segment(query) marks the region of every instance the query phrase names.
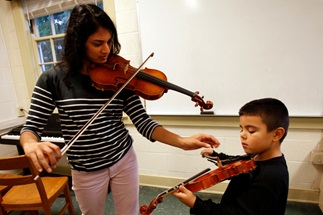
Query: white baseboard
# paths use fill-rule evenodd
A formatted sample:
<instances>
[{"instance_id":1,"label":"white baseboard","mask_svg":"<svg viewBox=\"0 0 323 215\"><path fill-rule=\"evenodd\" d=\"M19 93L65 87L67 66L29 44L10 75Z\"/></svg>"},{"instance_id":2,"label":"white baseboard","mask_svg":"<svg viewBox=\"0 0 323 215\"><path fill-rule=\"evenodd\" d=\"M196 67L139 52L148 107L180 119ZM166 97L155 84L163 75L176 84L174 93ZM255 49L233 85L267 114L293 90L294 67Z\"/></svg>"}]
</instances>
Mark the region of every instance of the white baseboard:
<instances>
[{"instance_id":1,"label":"white baseboard","mask_svg":"<svg viewBox=\"0 0 323 215\"><path fill-rule=\"evenodd\" d=\"M175 186L185 180L186 179L174 178L164 177L160 176L144 175L140 175L139 177L140 181L140 185L147 186L158 187L168 189ZM302 202L318 204L319 202L319 190L303 189L297 189L291 188L289 189L288 200L291 201ZM228 182L225 181L205 190L201 191L202 192L214 193L219 194L223 194L227 186Z\"/></svg>"}]
</instances>

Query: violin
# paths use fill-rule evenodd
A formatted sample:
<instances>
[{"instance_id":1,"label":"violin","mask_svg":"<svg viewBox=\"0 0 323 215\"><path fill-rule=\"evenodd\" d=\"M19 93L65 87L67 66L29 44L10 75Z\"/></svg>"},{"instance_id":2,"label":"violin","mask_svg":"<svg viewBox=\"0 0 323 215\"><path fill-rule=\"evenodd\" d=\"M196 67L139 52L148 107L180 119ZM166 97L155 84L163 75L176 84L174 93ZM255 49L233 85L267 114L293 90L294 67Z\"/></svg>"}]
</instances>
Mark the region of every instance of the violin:
<instances>
[{"instance_id":1,"label":"violin","mask_svg":"<svg viewBox=\"0 0 323 215\"><path fill-rule=\"evenodd\" d=\"M239 175L247 173L254 170L256 166L254 159L250 159L248 160L239 160L222 166L220 159L218 165L220 167L210 172L207 170L200 172L203 174L198 174L197 177L195 176L192 177L177 185L163 192L153 199L149 205L149 206L143 204L140 208L140 215L148 215L152 213L159 203L161 203L164 197L174 192L182 185L186 187L189 190L193 192L197 192L208 188L214 185L223 181Z\"/></svg>"},{"instance_id":2,"label":"violin","mask_svg":"<svg viewBox=\"0 0 323 215\"><path fill-rule=\"evenodd\" d=\"M200 105L201 112L204 109L211 109L214 104L210 101L204 102L202 98L198 96L198 92L194 93L172 84L162 79L167 77L160 71L146 68L144 72L140 70L149 58L153 56L153 52L137 69L133 67L129 64L129 61L117 55L111 55L106 64L100 65L92 65L89 71L89 75L92 81L92 85L99 90L110 90L115 91L114 95L96 112L70 140L61 150L63 156L67 151L76 141L92 123L117 96L125 87L132 90L146 99L159 99L169 88L183 93L192 97L192 101L196 102L195 106ZM154 73L154 75L147 73Z\"/></svg>"},{"instance_id":3,"label":"violin","mask_svg":"<svg viewBox=\"0 0 323 215\"><path fill-rule=\"evenodd\" d=\"M214 185L223 181L239 175L247 173L254 170L256 167L255 161L252 159L248 160L241 160L230 163L216 169L192 181L185 185L186 188L193 192L197 192L208 188Z\"/></svg>"},{"instance_id":4,"label":"violin","mask_svg":"<svg viewBox=\"0 0 323 215\"><path fill-rule=\"evenodd\" d=\"M133 91L139 96L147 100L154 100L158 99L164 95L169 89L179 92L191 97L191 101L195 102L195 106L200 106L201 112L204 109L210 109L213 107L213 103L210 101L203 102L203 97L198 96L199 92L192 92L181 87L175 85L171 83L167 82L167 78L164 73L156 69L144 68L138 72L134 78L124 87ZM125 59L118 55L111 55L105 64L98 65L94 65L89 71L89 75L92 81L92 84L96 89L105 91L106 90L110 90L115 91L121 87L129 78L137 69L137 68L131 66L130 61Z\"/></svg>"}]
</instances>

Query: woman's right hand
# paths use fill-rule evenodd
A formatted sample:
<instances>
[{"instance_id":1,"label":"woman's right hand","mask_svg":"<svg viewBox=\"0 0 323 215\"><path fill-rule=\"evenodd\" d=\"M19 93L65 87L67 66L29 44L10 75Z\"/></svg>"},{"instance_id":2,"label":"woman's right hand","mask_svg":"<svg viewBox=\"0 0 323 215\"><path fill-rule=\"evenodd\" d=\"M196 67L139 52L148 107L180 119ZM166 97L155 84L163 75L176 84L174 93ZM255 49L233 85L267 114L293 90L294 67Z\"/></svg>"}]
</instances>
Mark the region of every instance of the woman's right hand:
<instances>
[{"instance_id":1,"label":"woman's right hand","mask_svg":"<svg viewBox=\"0 0 323 215\"><path fill-rule=\"evenodd\" d=\"M37 137L31 132L23 132L20 137L20 143L24 149L25 155L29 157L32 161L36 169L40 172L44 169L48 172L52 172L52 169L56 167L62 155L61 156L61 151L59 147L57 145L50 142L38 142Z\"/></svg>"}]
</instances>

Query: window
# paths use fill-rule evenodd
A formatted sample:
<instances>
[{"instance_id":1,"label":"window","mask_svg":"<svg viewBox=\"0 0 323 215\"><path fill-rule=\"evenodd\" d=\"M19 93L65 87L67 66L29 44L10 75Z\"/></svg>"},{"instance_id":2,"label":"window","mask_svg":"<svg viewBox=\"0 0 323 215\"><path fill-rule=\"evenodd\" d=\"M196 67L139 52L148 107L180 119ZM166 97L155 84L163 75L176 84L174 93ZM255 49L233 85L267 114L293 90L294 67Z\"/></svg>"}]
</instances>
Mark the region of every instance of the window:
<instances>
[{"instance_id":1,"label":"window","mask_svg":"<svg viewBox=\"0 0 323 215\"><path fill-rule=\"evenodd\" d=\"M31 25L31 29L34 35L34 40L37 47L38 57L37 62L39 66L39 71L40 73L53 67L56 63L60 61L64 45L64 37L68 22L71 10L66 10L66 11L54 13L49 15L43 16L30 20ZM98 6L103 9L103 3L97 3Z\"/></svg>"}]
</instances>

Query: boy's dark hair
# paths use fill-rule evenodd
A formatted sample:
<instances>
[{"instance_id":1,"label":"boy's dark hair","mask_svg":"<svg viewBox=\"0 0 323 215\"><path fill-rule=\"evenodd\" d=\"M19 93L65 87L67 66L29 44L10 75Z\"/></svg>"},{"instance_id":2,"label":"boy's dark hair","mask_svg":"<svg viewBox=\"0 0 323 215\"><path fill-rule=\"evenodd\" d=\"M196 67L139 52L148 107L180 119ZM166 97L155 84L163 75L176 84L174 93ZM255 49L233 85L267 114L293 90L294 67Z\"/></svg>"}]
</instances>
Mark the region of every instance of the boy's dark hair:
<instances>
[{"instance_id":1,"label":"boy's dark hair","mask_svg":"<svg viewBox=\"0 0 323 215\"><path fill-rule=\"evenodd\" d=\"M251 101L244 105L239 111L239 116L259 116L261 117L263 122L267 125L267 129L269 132L281 127L285 129L285 133L282 137L280 141L281 142L283 142L284 138L286 137L289 125L289 115L287 107L280 100L272 98L262 98L264 99L259 99Z\"/></svg>"}]
</instances>

